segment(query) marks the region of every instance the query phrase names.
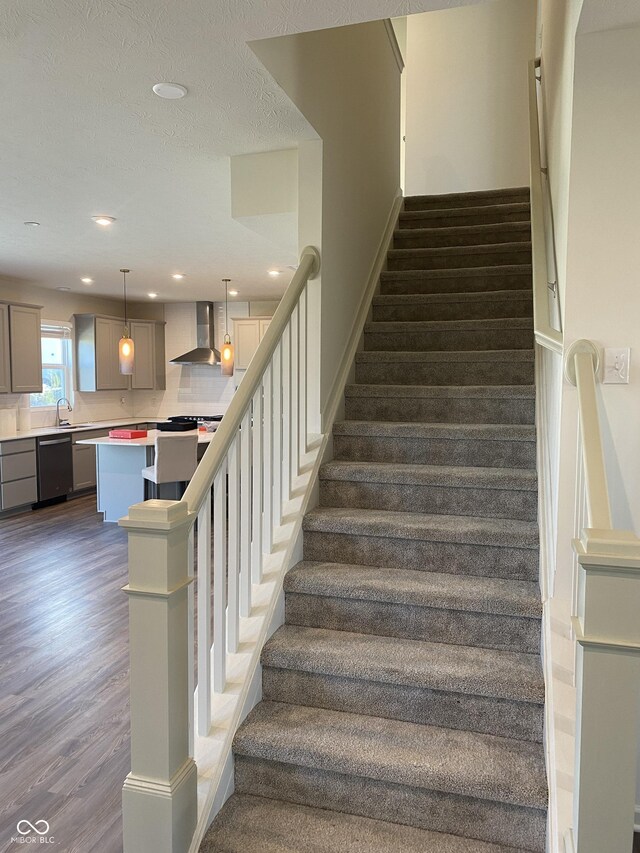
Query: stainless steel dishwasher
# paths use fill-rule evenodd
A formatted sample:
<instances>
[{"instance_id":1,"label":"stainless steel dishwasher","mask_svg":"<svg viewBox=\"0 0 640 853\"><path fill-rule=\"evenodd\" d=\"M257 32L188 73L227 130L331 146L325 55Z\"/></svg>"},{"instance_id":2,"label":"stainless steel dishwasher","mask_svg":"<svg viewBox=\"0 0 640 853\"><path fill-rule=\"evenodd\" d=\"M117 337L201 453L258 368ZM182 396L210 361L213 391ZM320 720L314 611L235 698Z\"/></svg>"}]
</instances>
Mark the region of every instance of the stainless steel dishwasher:
<instances>
[{"instance_id":1,"label":"stainless steel dishwasher","mask_svg":"<svg viewBox=\"0 0 640 853\"><path fill-rule=\"evenodd\" d=\"M38 438L36 444L37 456L38 502L43 502L58 498L64 498L73 491L72 443L70 434L65 434L52 437L46 437Z\"/></svg>"}]
</instances>

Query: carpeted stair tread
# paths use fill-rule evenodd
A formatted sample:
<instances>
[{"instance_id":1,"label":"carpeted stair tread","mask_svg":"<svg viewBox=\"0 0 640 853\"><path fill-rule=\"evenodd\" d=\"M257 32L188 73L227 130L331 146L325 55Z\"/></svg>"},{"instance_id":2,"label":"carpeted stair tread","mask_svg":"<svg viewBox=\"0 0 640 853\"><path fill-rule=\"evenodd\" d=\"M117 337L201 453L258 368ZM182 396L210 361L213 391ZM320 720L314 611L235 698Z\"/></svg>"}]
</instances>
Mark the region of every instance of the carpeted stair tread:
<instances>
[{"instance_id":1,"label":"carpeted stair tread","mask_svg":"<svg viewBox=\"0 0 640 853\"><path fill-rule=\"evenodd\" d=\"M292 625L285 625L277 631L264 647L261 660L263 666L305 671L349 678L484 696L514 699L539 704L544 701L544 683L539 656L498 650L368 635Z\"/></svg>"},{"instance_id":2,"label":"carpeted stair tread","mask_svg":"<svg viewBox=\"0 0 640 853\"><path fill-rule=\"evenodd\" d=\"M527 279L527 287L531 283L532 267L530 263L507 265L496 265L492 266L427 270L384 270L381 274L381 281L421 281L425 280L443 282L460 279L489 278L487 279L502 278L509 275L520 276Z\"/></svg>"},{"instance_id":3,"label":"carpeted stair tread","mask_svg":"<svg viewBox=\"0 0 640 853\"><path fill-rule=\"evenodd\" d=\"M443 194L407 196L404 201L404 211L427 209L441 209L453 207L467 207L493 205L499 203L530 202L530 189L526 187L509 188L482 190L467 192L459 192Z\"/></svg>"},{"instance_id":4,"label":"carpeted stair tread","mask_svg":"<svg viewBox=\"0 0 640 853\"><path fill-rule=\"evenodd\" d=\"M447 399L464 398L491 399L508 399L512 400L527 399L535 399L535 386L531 385L468 385L464 386L454 385L445 386L441 385L393 385L351 384L346 386L345 396L354 398L359 397L402 398L443 398Z\"/></svg>"},{"instance_id":5,"label":"carpeted stair tread","mask_svg":"<svg viewBox=\"0 0 640 853\"><path fill-rule=\"evenodd\" d=\"M418 210L405 210L400 213L399 219L400 227L409 229L413 228L413 223L432 220L437 223L441 219L465 221L473 220L475 217L484 221L492 221L498 223L504 221L530 221L530 202L516 201L467 207L437 208ZM508 219L512 216L523 218ZM429 227L441 227L437 224Z\"/></svg>"},{"instance_id":6,"label":"carpeted stair tread","mask_svg":"<svg viewBox=\"0 0 640 853\"><path fill-rule=\"evenodd\" d=\"M321 808L315 808L275 799L235 793L227 801L200 846L200 853L338 853L438 853L516 853L513 847L506 847L460 837Z\"/></svg>"},{"instance_id":7,"label":"carpeted stair tread","mask_svg":"<svg viewBox=\"0 0 640 853\"><path fill-rule=\"evenodd\" d=\"M513 580L436 572L416 571L408 569L309 561L304 560L297 564L285 575L284 592L411 605L540 619L542 611L538 584L533 581Z\"/></svg>"},{"instance_id":8,"label":"carpeted stair tread","mask_svg":"<svg viewBox=\"0 0 640 853\"><path fill-rule=\"evenodd\" d=\"M345 420L335 423L333 429L334 435L355 436L377 436L393 438L435 438L449 440L521 441L535 443L536 438L535 425L513 424L436 423L427 423Z\"/></svg>"},{"instance_id":9,"label":"carpeted stair tread","mask_svg":"<svg viewBox=\"0 0 640 853\"><path fill-rule=\"evenodd\" d=\"M534 380L535 357L533 349L476 350L472 349L454 350L403 351L389 348L380 350L368 349L355 354L355 384L468 386L491 385L531 385Z\"/></svg>"},{"instance_id":10,"label":"carpeted stair tread","mask_svg":"<svg viewBox=\"0 0 640 853\"><path fill-rule=\"evenodd\" d=\"M412 247L421 248L451 247L463 245L482 245L502 243L510 243L529 240L531 232L530 221L517 221L502 223L470 223L442 226L436 228L430 227L397 228L394 232L394 248L407 248Z\"/></svg>"},{"instance_id":11,"label":"carpeted stair tread","mask_svg":"<svg viewBox=\"0 0 640 853\"><path fill-rule=\"evenodd\" d=\"M338 461L331 461L323 465L320 470L320 480L330 480L409 485L432 485L462 488L537 491L537 478L535 470L520 469L412 464Z\"/></svg>"},{"instance_id":12,"label":"carpeted stair tread","mask_svg":"<svg viewBox=\"0 0 640 853\"><path fill-rule=\"evenodd\" d=\"M356 363L365 364L406 363L441 363L450 364L454 362L466 363L489 362L525 362L533 365L535 361L535 354L533 349L518 349L514 350L498 350L420 351L383 350L377 351L369 350L356 353Z\"/></svg>"},{"instance_id":13,"label":"carpeted stair tread","mask_svg":"<svg viewBox=\"0 0 640 853\"><path fill-rule=\"evenodd\" d=\"M547 794L542 744L489 735L310 707L263 701L249 715L236 734L234 741L234 752L239 755L269 761L312 768L419 788L433 789L444 792L538 809L546 809Z\"/></svg>"},{"instance_id":14,"label":"carpeted stair tread","mask_svg":"<svg viewBox=\"0 0 640 853\"><path fill-rule=\"evenodd\" d=\"M531 318L509 317L510 318L453 320L389 321L370 321L365 324L364 330L365 334L372 332L398 335L398 345L402 339L401 335L413 332L428 332L437 331L448 332L481 330L479 331L494 330L502 331L511 329L533 331L533 322Z\"/></svg>"},{"instance_id":15,"label":"carpeted stair tread","mask_svg":"<svg viewBox=\"0 0 640 853\"><path fill-rule=\"evenodd\" d=\"M424 294L406 294L378 295L373 298L373 306L385 307L390 306L418 306L442 303L480 303L504 301L517 303L525 300L533 300L532 294L524 291L512 290L498 290L478 292L444 292Z\"/></svg>"},{"instance_id":16,"label":"carpeted stair tread","mask_svg":"<svg viewBox=\"0 0 640 853\"><path fill-rule=\"evenodd\" d=\"M432 542L462 543L469 545L486 545L496 547L530 549L538 549L538 528L536 523L509 519L461 516L430 515L421 513L393 512L382 510L319 507L304 515L303 530L308 531L378 537L382 536L392 539L426 540Z\"/></svg>"},{"instance_id":17,"label":"carpeted stair tread","mask_svg":"<svg viewBox=\"0 0 640 853\"><path fill-rule=\"evenodd\" d=\"M333 424L335 459L380 462L395 462L409 464L434 464L531 469L535 467L535 428L533 424L440 423L408 422L405 417L402 421L364 420L347 420Z\"/></svg>"},{"instance_id":18,"label":"carpeted stair tread","mask_svg":"<svg viewBox=\"0 0 640 853\"><path fill-rule=\"evenodd\" d=\"M388 255L390 260L402 258L420 258L439 257L462 258L473 255L491 256L497 254L516 254L522 252L531 252L531 240L515 240L511 242L456 246L421 248L404 248L390 249Z\"/></svg>"}]
</instances>

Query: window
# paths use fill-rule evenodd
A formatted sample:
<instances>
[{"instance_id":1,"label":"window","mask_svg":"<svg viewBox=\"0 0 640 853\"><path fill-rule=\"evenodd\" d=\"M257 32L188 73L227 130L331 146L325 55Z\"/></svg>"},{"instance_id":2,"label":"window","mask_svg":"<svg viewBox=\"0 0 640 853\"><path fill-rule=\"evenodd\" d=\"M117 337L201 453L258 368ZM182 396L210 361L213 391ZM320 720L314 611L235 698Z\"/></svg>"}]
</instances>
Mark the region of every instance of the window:
<instances>
[{"instance_id":1,"label":"window","mask_svg":"<svg viewBox=\"0 0 640 853\"><path fill-rule=\"evenodd\" d=\"M30 406L39 408L55 406L58 400L63 397L71 398L72 392L71 369L71 327L64 323L43 322L41 326L41 349L43 384L43 392L30 394Z\"/></svg>"}]
</instances>

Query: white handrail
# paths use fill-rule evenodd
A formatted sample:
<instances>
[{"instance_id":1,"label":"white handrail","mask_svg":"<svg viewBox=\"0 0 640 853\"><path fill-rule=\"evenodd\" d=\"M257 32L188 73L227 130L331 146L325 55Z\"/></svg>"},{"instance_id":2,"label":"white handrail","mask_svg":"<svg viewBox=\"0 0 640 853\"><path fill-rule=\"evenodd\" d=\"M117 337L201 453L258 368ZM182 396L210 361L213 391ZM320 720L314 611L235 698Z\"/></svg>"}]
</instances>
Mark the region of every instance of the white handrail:
<instances>
[{"instance_id":1,"label":"white handrail","mask_svg":"<svg viewBox=\"0 0 640 853\"><path fill-rule=\"evenodd\" d=\"M585 486L589 527L602 530L612 530L612 521L600 424L596 396L596 380L593 357L589 352L581 351L573 355L582 439L582 454L585 477Z\"/></svg>"},{"instance_id":2,"label":"white handrail","mask_svg":"<svg viewBox=\"0 0 640 853\"><path fill-rule=\"evenodd\" d=\"M534 335L539 344L559 354L563 353L563 334L552 327L549 318L548 291L549 286L546 239L544 215L544 195L542 179L542 173L536 75L537 60L531 60L529 64L529 119L530 141L530 171L533 295Z\"/></svg>"},{"instance_id":3,"label":"white handrail","mask_svg":"<svg viewBox=\"0 0 640 853\"><path fill-rule=\"evenodd\" d=\"M249 365L234 397L185 492L183 499L188 505L190 511L198 512L210 489L216 473L225 459L230 446L236 435L246 411L249 406L284 332L289 320L308 281L318 275L320 264L320 257L316 248L307 245L302 251L299 265L284 295L277 308L261 342Z\"/></svg>"}]
</instances>

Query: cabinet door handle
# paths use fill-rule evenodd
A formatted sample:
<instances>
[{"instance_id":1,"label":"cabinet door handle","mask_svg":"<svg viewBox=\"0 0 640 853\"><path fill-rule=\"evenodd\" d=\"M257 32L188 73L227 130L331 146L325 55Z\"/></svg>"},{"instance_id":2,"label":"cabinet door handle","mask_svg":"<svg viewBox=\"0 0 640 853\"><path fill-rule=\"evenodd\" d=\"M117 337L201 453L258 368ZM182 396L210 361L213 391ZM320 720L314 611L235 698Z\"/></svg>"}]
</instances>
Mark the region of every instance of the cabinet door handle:
<instances>
[{"instance_id":1,"label":"cabinet door handle","mask_svg":"<svg viewBox=\"0 0 640 853\"><path fill-rule=\"evenodd\" d=\"M65 443L71 443L71 437L65 437L67 438L62 438L55 440L38 441L39 446L47 446L60 444Z\"/></svg>"}]
</instances>

